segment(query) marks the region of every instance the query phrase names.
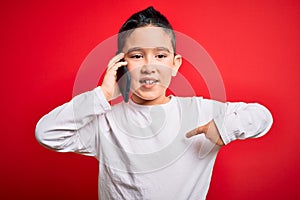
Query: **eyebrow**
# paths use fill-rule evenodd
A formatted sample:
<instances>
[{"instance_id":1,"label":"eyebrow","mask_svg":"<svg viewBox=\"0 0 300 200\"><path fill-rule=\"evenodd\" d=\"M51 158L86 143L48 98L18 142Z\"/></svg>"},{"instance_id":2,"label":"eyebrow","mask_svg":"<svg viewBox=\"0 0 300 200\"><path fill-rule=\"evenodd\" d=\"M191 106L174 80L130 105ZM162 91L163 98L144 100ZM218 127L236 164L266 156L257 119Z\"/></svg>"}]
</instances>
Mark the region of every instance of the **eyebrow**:
<instances>
[{"instance_id":1,"label":"eyebrow","mask_svg":"<svg viewBox=\"0 0 300 200\"><path fill-rule=\"evenodd\" d=\"M126 54L127 54L134 51L144 51L146 49L154 49L156 51L168 51L166 52L171 53L171 51L166 47L160 47L148 48L136 47L132 47L134 48L130 48L127 52Z\"/></svg>"}]
</instances>

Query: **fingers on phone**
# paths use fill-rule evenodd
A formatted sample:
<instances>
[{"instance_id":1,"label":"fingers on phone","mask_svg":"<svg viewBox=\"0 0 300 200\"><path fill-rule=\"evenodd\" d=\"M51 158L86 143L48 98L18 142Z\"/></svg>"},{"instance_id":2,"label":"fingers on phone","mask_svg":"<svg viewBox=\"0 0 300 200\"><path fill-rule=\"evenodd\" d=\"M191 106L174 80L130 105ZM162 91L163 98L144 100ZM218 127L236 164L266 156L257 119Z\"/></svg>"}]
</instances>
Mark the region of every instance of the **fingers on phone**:
<instances>
[{"instance_id":1,"label":"fingers on phone","mask_svg":"<svg viewBox=\"0 0 300 200\"><path fill-rule=\"evenodd\" d=\"M127 61L121 61L123 62L118 62L116 63L112 66L107 69L108 73L112 73L115 77L116 76L118 68L122 66L126 66L127 65Z\"/></svg>"},{"instance_id":2,"label":"fingers on phone","mask_svg":"<svg viewBox=\"0 0 300 200\"><path fill-rule=\"evenodd\" d=\"M124 55L124 53L120 53L118 54L111 59L108 64L108 68L112 67L113 66L119 61L123 58L124 58L125 53Z\"/></svg>"},{"instance_id":3,"label":"fingers on phone","mask_svg":"<svg viewBox=\"0 0 300 200\"><path fill-rule=\"evenodd\" d=\"M116 68L117 69L122 66L123 66L127 65L127 61L122 61L120 62L119 62L115 64Z\"/></svg>"}]
</instances>

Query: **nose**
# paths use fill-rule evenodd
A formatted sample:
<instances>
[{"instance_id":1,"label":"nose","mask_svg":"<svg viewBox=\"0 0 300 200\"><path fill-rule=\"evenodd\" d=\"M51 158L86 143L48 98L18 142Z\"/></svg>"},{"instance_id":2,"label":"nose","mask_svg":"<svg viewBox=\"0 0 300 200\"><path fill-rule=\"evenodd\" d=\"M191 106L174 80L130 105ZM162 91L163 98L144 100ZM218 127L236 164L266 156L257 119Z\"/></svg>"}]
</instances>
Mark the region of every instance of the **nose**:
<instances>
[{"instance_id":1,"label":"nose","mask_svg":"<svg viewBox=\"0 0 300 200\"><path fill-rule=\"evenodd\" d=\"M141 69L141 73L144 74L151 74L156 72L156 68L155 65L151 64L146 64L142 66Z\"/></svg>"},{"instance_id":2,"label":"nose","mask_svg":"<svg viewBox=\"0 0 300 200\"><path fill-rule=\"evenodd\" d=\"M141 69L141 73L144 74L149 74L154 73L156 72L155 61L153 58L154 58L152 54L148 55L146 55L145 58L145 62Z\"/></svg>"}]
</instances>

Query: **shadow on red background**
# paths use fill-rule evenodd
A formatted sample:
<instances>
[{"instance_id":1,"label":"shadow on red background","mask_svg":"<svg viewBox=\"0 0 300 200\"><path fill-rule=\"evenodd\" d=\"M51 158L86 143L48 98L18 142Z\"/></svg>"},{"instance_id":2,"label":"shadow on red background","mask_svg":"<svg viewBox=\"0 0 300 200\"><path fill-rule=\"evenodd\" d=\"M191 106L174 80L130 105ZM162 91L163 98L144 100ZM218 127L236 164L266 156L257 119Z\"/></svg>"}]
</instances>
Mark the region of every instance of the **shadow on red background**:
<instances>
[{"instance_id":1,"label":"shadow on red background","mask_svg":"<svg viewBox=\"0 0 300 200\"><path fill-rule=\"evenodd\" d=\"M55 107L71 99L74 81L80 65L92 49L102 41L117 33L118 29L131 14L150 5L154 6L168 17L174 28L198 41L209 53L218 66L224 81L228 101L260 102L271 110L274 118L274 124L269 134L259 139L234 142L221 150L217 158L210 190L207 199L241 199L245 200L274 199L299 199L299 166L298 145L300 129L298 125L299 113L299 94L300 12L300 2L295 0L279 1L253 1L247 3L238 1L137 1L133 0L113 1L31 1L26 2L18 1L1 1L0 5L1 66L2 71L1 88L2 95L1 136L1 146L2 150L0 199L97 199L97 187L98 165L95 159L68 153L62 154L50 151L39 145L35 139L34 132L38 119ZM191 82L197 85L197 81L183 66L180 72L187 76ZM207 89L196 89L198 95L209 97Z\"/></svg>"}]
</instances>

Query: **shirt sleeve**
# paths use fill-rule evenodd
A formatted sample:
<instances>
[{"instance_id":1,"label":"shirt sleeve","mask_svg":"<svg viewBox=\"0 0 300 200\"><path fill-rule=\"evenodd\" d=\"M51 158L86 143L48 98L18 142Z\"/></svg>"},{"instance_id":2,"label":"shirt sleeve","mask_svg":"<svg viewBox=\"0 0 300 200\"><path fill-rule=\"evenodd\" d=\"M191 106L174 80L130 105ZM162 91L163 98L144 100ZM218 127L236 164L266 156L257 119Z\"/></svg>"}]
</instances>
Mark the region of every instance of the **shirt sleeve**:
<instances>
[{"instance_id":1,"label":"shirt sleeve","mask_svg":"<svg viewBox=\"0 0 300 200\"><path fill-rule=\"evenodd\" d=\"M99 143L99 117L111 109L110 105L107 101L102 92L100 87L98 87L93 90L86 92L75 97L71 101L56 108L41 118L37 123L35 132L37 140L43 145L58 152L74 152L91 156L96 156L97 152L96 150Z\"/></svg>"},{"instance_id":2,"label":"shirt sleeve","mask_svg":"<svg viewBox=\"0 0 300 200\"><path fill-rule=\"evenodd\" d=\"M225 144L238 139L255 138L260 137L264 135L268 132L271 127L273 120L272 116L269 110L265 107L257 103L242 103L244 102L230 103L232 102L222 103L217 101L209 100L204 99L201 106L206 112L210 112L213 119L216 125L222 139Z\"/></svg>"}]
</instances>

